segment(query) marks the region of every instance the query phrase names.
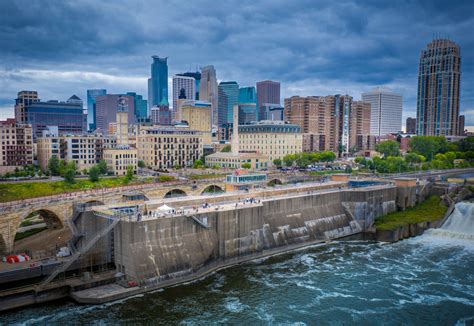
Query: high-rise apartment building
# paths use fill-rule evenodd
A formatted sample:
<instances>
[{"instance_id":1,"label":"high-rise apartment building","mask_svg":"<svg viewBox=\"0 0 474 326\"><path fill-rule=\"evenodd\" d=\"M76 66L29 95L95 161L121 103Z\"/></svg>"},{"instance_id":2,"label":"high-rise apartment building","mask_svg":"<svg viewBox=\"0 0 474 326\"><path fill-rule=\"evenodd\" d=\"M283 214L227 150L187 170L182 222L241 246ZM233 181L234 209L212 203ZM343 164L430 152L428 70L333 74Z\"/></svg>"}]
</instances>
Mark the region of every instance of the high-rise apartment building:
<instances>
[{"instance_id":1,"label":"high-rise apartment building","mask_svg":"<svg viewBox=\"0 0 474 326\"><path fill-rule=\"evenodd\" d=\"M96 97L99 96L103 96L107 94L107 90L105 89L91 89L87 90L87 124L88 130L92 131L96 129Z\"/></svg>"},{"instance_id":2,"label":"high-rise apartment building","mask_svg":"<svg viewBox=\"0 0 474 326\"><path fill-rule=\"evenodd\" d=\"M188 72L181 74L177 74L177 76L191 77L194 78L195 82L195 88L194 86L195 91L195 95L194 99L196 100L200 100L199 95L200 89L201 73L197 71L195 72Z\"/></svg>"},{"instance_id":3,"label":"high-rise apartment building","mask_svg":"<svg viewBox=\"0 0 474 326\"><path fill-rule=\"evenodd\" d=\"M134 98L134 113L136 120L137 121L141 122L146 121L149 115L148 114L148 107L147 100L143 99L143 96L138 94L135 92L128 92L124 95L130 96Z\"/></svg>"},{"instance_id":4,"label":"high-rise apartment building","mask_svg":"<svg viewBox=\"0 0 474 326\"><path fill-rule=\"evenodd\" d=\"M414 118L408 117L406 120L406 133L411 134L416 134L416 118Z\"/></svg>"},{"instance_id":5,"label":"high-rise apartment building","mask_svg":"<svg viewBox=\"0 0 474 326\"><path fill-rule=\"evenodd\" d=\"M173 81L173 111L177 112L178 110L177 99L184 96L184 98L190 100L195 100L195 80L193 77L189 77L180 75L175 75L177 76L173 76L172 83Z\"/></svg>"},{"instance_id":6,"label":"high-rise apartment building","mask_svg":"<svg viewBox=\"0 0 474 326\"><path fill-rule=\"evenodd\" d=\"M306 134L312 134L311 138L311 142L319 144L317 150L321 151L326 150L337 152L341 150L348 152L354 150L360 150L363 148L358 148L358 141L359 135L368 135L370 132L370 104L363 102L353 101L351 96L345 95L335 95L333 96L319 96L302 97L296 96L285 99L285 120L297 125L301 127L302 132Z\"/></svg>"},{"instance_id":7,"label":"high-rise apartment building","mask_svg":"<svg viewBox=\"0 0 474 326\"><path fill-rule=\"evenodd\" d=\"M446 39L435 39L427 45L427 47L421 51L419 66L417 104L417 135L424 136L436 135L453 136L458 134L459 122L459 108L460 88L461 66L461 56L460 47L453 41Z\"/></svg>"},{"instance_id":8,"label":"high-rise apartment building","mask_svg":"<svg viewBox=\"0 0 474 326\"><path fill-rule=\"evenodd\" d=\"M225 124L232 123L233 121L233 111L234 105L238 105L239 95L239 85L234 81L227 82L221 82L218 87L218 126L221 127Z\"/></svg>"},{"instance_id":9,"label":"high-rise apartment building","mask_svg":"<svg viewBox=\"0 0 474 326\"><path fill-rule=\"evenodd\" d=\"M370 128L370 134L380 137L392 133L396 133L401 131L402 121L402 106L403 104L402 95L395 93L383 88L376 88L371 91L362 94L362 101L370 103L371 107Z\"/></svg>"},{"instance_id":10,"label":"high-rise apartment building","mask_svg":"<svg viewBox=\"0 0 474 326\"><path fill-rule=\"evenodd\" d=\"M32 103L38 102L41 100L39 100L37 91L20 91L17 96L17 98L15 101L15 118L18 124L25 124L27 120L25 109L26 107Z\"/></svg>"},{"instance_id":11,"label":"high-rise apartment building","mask_svg":"<svg viewBox=\"0 0 474 326\"><path fill-rule=\"evenodd\" d=\"M267 80L261 81L256 83L257 87L257 106L259 113L259 120L263 120L264 112L262 112L266 109L261 108L268 104L275 104L280 105L280 83L274 81Z\"/></svg>"},{"instance_id":12,"label":"high-rise apartment building","mask_svg":"<svg viewBox=\"0 0 474 326\"><path fill-rule=\"evenodd\" d=\"M32 125L33 129L33 137L35 139L41 135L43 131L48 129L48 126L57 126L60 135L69 133L74 134L81 134L87 132L87 114L83 109L83 105L82 100L75 95L73 95L65 102L54 100L43 102L32 102L23 108L26 118L26 122Z\"/></svg>"},{"instance_id":13,"label":"high-rise apartment building","mask_svg":"<svg viewBox=\"0 0 474 326\"><path fill-rule=\"evenodd\" d=\"M4 121L0 121L0 174L4 174L6 172L12 172L4 167L25 166L33 163L33 143L32 126L27 124L21 124L16 122L16 119L8 119Z\"/></svg>"},{"instance_id":14,"label":"high-rise apartment building","mask_svg":"<svg viewBox=\"0 0 474 326\"><path fill-rule=\"evenodd\" d=\"M211 103L212 109L212 124L217 126L218 122L218 86L217 82L216 71L212 65L202 67L201 72L201 78L199 92L199 100L204 101Z\"/></svg>"},{"instance_id":15,"label":"high-rise apartment building","mask_svg":"<svg viewBox=\"0 0 474 326\"><path fill-rule=\"evenodd\" d=\"M117 122L116 120L117 116L117 105L119 98L123 98L127 102L128 108L128 123L136 123L135 113L135 102L134 97L127 95L108 94L104 96L96 96L96 129L105 134L109 134L108 133L109 124Z\"/></svg>"},{"instance_id":16,"label":"high-rise apartment building","mask_svg":"<svg viewBox=\"0 0 474 326\"><path fill-rule=\"evenodd\" d=\"M167 57L163 58L154 55L152 56L153 62L151 65L151 78L148 79L148 102L149 108L159 105L164 102L168 103L168 72Z\"/></svg>"}]
</instances>

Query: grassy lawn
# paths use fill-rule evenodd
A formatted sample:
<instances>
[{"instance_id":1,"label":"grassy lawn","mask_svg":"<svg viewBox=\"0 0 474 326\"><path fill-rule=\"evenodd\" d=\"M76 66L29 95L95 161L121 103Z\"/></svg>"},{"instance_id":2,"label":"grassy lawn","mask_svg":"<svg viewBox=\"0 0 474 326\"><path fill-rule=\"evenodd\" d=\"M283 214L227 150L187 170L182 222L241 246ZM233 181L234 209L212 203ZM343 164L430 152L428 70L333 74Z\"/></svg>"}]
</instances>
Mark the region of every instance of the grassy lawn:
<instances>
[{"instance_id":1,"label":"grassy lawn","mask_svg":"<svg viewBox=\"0 0 474 326\"><path fill-rule=\"evenodd\" d=\"M16 233L14 241L17 241L28 237L41 232L47 229L47 227L40 227L42 228L37 228L29 230L24 232L20 232Z\"/></svg>"},{"instance_id":2,"label":"grassy lawn","mask_svg":"<svg viewBox=\"0 0 474 326\"><path fill-rule=\"evenodd\" d=\"M74 184L68 184L63 181L39 182L0 183L0 202L5 202L30 198L60 194L68 192L73 192L98 188L107 188L127 185L126 178L124 177L118 177L114 178L103 178L96 182L92 182L87 179L77 179ZM129 185L140 184L154 182L153 177L141 180L133 180L127 184ZM171 180L167 177L166 180L160 178L158 181L163 182Z\"/></svg>"},{"instance_id":3,"label":"grassy lawn","mask_svg":"<svg viewBox=\"0 0 474 326\"><path fill-rule=\"evenodd\" d=\"M448 208L442 204L440 198L437 196L433 195L423 202L412 208L408 208L406 211L394 212L375 220L375 228L382 230L392 230L405 225L419 223L417 222L434 221L443 218Z\"/></svg>"}]
</instances>

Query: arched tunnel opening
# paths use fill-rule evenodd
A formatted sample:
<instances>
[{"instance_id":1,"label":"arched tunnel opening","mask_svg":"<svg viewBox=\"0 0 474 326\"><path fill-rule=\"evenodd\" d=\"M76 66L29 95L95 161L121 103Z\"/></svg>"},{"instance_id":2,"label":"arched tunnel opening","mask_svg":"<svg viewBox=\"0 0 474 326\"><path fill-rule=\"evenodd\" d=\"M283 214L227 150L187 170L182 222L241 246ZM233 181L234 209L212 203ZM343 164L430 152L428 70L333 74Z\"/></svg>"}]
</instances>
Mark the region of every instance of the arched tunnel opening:
<instances>
[{"instance_id":1,"label":"arched tunnel opening","mask_svg":"<svg viewBox=\"0 0 474 326\"><path fill-rule=\"evenodd\" d=\"M226 192L220 186L216 185L208 185L201 193L201 195L212 194L218 194Z\"/></svg>"},{"instance_id":2,"label":"arched tunnel opening","mask_svg":"<svg viewBox=\"0 0 474 326\"><path fill-rule=\"evenodd\" d=\"M168 198L183 197L187 196L186 192L180 189L172 189L165 194L164 198Z\"/></svg>"},{"instance_id":3,"label":"arched tunnel opening","mask_svg":"<svg viewBox=\"0 0 474 326\"><path fill-rule=\"evenodd\" d=\"M55 255L55 253L59 248L67 245L67 241L72 237L69 228L65 228L63 223L59 216L53 211L46 209L40 209L32 212L22 219L19 226L16 231L14 239L13 248L13 252L28 252L37 257L42 255L47 256Z\"/></svg>"},{"instance_id":4,"label":"arched tunnel opening","mask_svg":"<svg viewBox=\"0 0 474 326\"><path fill-rule=\"evenodd\" d=\"M281 185L283 184L281 180L279 179L271 179L273 180L269 181L267 185L273 187L277 185Z\"/></svg>"}]
</instances>

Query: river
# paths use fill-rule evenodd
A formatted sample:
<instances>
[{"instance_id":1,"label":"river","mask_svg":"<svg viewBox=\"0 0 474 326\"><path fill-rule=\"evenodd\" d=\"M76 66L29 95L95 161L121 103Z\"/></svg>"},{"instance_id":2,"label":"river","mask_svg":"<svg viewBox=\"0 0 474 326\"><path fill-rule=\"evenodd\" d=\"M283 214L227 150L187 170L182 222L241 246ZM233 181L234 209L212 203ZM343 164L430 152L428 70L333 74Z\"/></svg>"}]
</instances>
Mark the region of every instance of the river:
<instances>
[{"instance_id":1,"label":"river","mask_svg":"<svg viewBox=\"0 0 474 326\"><path fill-rule=\"evenodd\" d=\"M457 208L445 229L431 230L421 236L392 244L359 241L343 242L334 242L232 267L197 281L99 306L83 306L67 301L52 303L5 313L0 316L0 324L99 324L142 323L167 325L178 324L188 325L231 324L338 325L342 324L383 325L472 325L474 321L474 240L471 233L474 229L474 203L463 203L463 209ZM457 233L458 227L463 227L466 233Z\"/></svg>"}]
</instances>

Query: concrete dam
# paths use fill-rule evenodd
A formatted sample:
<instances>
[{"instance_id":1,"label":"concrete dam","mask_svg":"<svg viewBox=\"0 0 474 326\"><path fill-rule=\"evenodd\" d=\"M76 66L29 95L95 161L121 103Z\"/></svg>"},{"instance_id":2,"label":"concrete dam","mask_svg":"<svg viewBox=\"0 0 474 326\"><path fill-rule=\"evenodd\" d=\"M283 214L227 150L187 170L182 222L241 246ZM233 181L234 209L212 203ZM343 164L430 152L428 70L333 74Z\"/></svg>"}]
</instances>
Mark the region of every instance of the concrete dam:
<instances>
[{"instance_id":1,"label":"concrete dam","mask_svg":"<svg viewBox=\"0 0 474 326\"><path fill-rule=\"evenodd\" d=\"M100 303L143 292L195 279L215 270L245 261L279 253L305 246L357 234L370 228L375 218L396 210L397 186L384 184L362 188L317 190L303 186L289 194L270 193L266 198L246 203L235 204L236 199L246 195L229 194L222 197L232 202L223 201L206 209L195 207L204 201L198 197L194 198L169 200L165 203L173 210L159 217L150 213L162 203L149 202L145 204L88 207L75 213L72 222L79 235L75 241L77 253L84 253L78 260L113 263L121 276L117 283L71 292L72 298L81 303Z\"/></svg>"}]
</instances>

